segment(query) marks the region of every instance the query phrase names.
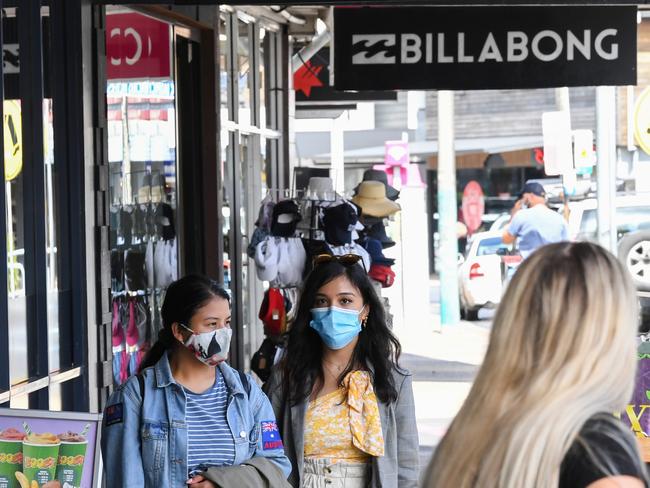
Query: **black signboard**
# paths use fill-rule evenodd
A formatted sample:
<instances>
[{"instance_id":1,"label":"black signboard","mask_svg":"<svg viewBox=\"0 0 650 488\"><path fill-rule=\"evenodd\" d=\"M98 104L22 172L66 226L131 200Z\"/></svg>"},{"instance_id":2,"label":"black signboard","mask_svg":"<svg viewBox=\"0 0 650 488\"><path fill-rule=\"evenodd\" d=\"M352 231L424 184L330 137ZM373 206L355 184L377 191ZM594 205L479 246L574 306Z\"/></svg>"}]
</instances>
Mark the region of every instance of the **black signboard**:
<instances>
[{"instance_id":1,"label":"black signboard","mask_svg":"<svg viewBox=\"0 0 650 488\"><path fill-rule=\"evenodd\" d=\"M334 12L334 53L335 89L346 90L446 89L451 90L541 88L567 86L636 85L637 29L637 7L563 7L400 7L339 7Z\"/></svg>"},{"instance_id":2,"label":"black signboard","mask_svg":"<svg viewBox=\"0 0 650 488\"><path fill-rule=\"evenodd\" d=\"M303 104L346 103L364 101L393 101L397 99L397 93L384 91L372 92L368 91L360 92L350 92L336 91L330 84L330 49L326 47L320 50L310 59L303 62L301 67L294 73L294 82L295 98L298 110Z\"/></svg>"}]
</instances>

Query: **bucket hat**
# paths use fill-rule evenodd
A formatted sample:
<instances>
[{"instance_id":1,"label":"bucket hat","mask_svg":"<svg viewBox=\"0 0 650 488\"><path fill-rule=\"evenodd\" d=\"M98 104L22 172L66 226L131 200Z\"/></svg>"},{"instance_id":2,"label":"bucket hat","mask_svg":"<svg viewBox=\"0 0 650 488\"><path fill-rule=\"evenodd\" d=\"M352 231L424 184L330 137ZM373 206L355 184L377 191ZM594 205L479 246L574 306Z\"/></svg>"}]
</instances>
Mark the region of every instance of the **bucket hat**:
<instances>
[{"instance_id":1,"label":"bucket hat","mask_svg":"<svg viewBox=\"0 0 650 488\"><path fill-rule=\"evenodd\" d=\"M388 184L387 173L384 171L372 169L369 169L364 172L362 181L378 181L384 184L386 188L386 197L394 202L399 197L400 191ZM358 194L359 184L354 189L354 195Z\"/></svg>"},{"instance_id":2,"label":"bucket hat","mask_svg":"<svg viewBox=\"0 0 650 488\"><path fill-rule=\"evenodd\" d=\"M392 215L400 210L400 205L386 198L386 188L381 182L373 181L364 181L359 186L357 195L353 197L352 201L361 207L363 214L378 217L386 217Z\"/></svg>"}]
</instances>

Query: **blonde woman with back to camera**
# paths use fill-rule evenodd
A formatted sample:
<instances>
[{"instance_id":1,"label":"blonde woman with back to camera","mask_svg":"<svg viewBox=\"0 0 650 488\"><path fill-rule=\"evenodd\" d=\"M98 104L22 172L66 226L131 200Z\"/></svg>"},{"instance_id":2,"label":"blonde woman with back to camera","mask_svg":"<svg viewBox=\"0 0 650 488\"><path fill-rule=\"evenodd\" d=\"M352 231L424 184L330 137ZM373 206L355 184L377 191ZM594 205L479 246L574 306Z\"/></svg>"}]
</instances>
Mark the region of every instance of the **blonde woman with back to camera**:
<instances>
[{"instance_id":1,"label":"blonde woman with back to camera","mask_svg":"<svg viewBox=\"0 0 650 488\"><path fill-rule=\"evenodd\" d=\"M598 246L587 243L560 243L543 247L531 255L522 265L509 285L495 318L486 357L466 401L441 442L430 465L424 486L434 488L570 488L640 488L648 485L634 437L612 413L622 411L631 397L635 377L637 313L634 289L624 269L614 256Z\"/></svg>"}]
</instances>

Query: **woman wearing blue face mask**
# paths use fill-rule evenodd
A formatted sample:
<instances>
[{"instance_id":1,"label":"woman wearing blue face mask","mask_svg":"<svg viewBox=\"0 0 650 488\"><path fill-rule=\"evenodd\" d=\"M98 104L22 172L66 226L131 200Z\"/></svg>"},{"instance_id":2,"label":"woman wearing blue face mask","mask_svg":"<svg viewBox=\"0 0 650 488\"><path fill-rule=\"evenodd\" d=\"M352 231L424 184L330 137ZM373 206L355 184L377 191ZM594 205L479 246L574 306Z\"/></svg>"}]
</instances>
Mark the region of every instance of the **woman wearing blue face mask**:
<instances>
[{"instance_id":1,"label":"woman wearing blue face mask","mask_svg":"<svg viewBox=\"0 0 650 488\"><path fill-rule=\"evenodd\" d=\"M304 283L297 315L291 326L286 353L265 386L279 422L287 454L293 466L289 480L293 486L307 488L416 487L418 480L418 442L410 375L398 366L400 344L387 327L383 307L356 255L335 256L323 255L315 259L314 268Z\"/></svg>"},{"instance_id":2,"label":"woman wearing blue face mask","mask_svg":"<svg viewBox=\"0 0 650 488\"><path fill-rule=\"evenodd\" d=\"M219 480L219 486L284 486L290 469L289 462L285 456L274 415L268 399L250 377L243 375L226 364L231 340L229 294L207 277L189 275L171 284L167 290L162 308L163 329L159 332L159 339L145 358L138 375L131 378L110 397L104 413L102 431L102 451L107 487L177 487L186 484L198 488L214 487L212 480ZM235 484L221 484L226 478Z\"/></svg>"}]
</instances>

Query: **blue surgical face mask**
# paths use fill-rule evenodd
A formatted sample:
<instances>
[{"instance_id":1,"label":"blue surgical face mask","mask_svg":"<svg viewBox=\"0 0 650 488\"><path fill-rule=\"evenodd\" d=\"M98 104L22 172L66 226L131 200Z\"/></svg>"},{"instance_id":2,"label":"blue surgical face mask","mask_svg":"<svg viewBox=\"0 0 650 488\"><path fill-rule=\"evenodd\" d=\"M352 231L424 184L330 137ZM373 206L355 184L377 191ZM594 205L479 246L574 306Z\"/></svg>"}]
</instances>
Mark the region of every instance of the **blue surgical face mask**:
<instances>
[{"instance_id":1,"label":"blue surgical face mask","mask_svg":"<svg viewBox=\"0 0 650 488\"><path fill-rule=\"evenodd\" d=\"M334 350L341 349L348 345L360 332L362 328L359 316L364 310L365 306L360 310L351 310L335 307L315 308L311 310L312 318L310 325L319 335L327 347Z\"/></svg>"}]
</instances>

